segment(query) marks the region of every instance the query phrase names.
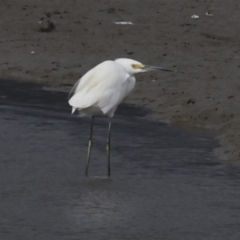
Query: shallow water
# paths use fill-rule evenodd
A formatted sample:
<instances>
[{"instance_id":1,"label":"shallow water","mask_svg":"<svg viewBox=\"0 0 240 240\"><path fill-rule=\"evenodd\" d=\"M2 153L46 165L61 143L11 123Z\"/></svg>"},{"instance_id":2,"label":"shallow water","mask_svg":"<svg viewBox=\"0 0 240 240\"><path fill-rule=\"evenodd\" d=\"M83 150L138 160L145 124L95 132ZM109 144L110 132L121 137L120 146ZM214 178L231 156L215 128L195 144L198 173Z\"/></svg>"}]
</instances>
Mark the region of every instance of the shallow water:
<instances>
[{"instance_id":1,"label":"shallow water","mask_svg":"<svg viewBox=\"0 0 240 240\"><path fill-rule=\"evenodd\" d=\"M213 155L213 149L218 146L217 140L205 135L196 135L175 129L161 123L150 121L143 117L149 112L126 105L121 107L113 121L112 136L112 177L108 180L107 175L105 145L107 134L107 118L98 118L94 127L94 145L90 168L90 178L84 176L89 130L89 119L70 115L70 110L66 102L67 94L41 90L40 86L5 81L1 81L0 97L0 140L1 144L0 193L0 239L22 240L31 239L37 240L82 239L185 239L219 239L239 239L240 235L240 203L240 172L236 167L220 163Z\"/></svg>"}]
</instances>

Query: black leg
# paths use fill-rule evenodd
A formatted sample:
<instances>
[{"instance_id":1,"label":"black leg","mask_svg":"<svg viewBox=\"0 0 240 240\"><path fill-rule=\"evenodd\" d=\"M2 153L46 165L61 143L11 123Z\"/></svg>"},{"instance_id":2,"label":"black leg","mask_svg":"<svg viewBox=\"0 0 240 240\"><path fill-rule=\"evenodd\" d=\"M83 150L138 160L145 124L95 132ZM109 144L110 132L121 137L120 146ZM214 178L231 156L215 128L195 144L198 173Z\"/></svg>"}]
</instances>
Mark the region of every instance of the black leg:
<instances>
[{"instance_id":1,"label":"black leg","mask_svg":"<svg viewBox=\"0 0 240 240\"><path fill-rule=\"evenodd\" d=\"M111 120L112 120L110 117L109 121L108 136L106 148L107 152L108 167L108 176L109 178L111 173L110 168L110 145L111 131Z\"/></svg>"},{"instance_id":2,"label":"black leg","mask_svg":"<svg viewBox=\"0 0 240 240\"><path fill-rule=\"evenodd\" d=\"M93 132L94 116L92 116L91 119L91 124L90 133L90 137L88 143L88 150L87 159L87 163L85 171L85 175L88 176L89 163L90 159L91 151L93 143L92 138Z\"/></svg>"}]
</instances>

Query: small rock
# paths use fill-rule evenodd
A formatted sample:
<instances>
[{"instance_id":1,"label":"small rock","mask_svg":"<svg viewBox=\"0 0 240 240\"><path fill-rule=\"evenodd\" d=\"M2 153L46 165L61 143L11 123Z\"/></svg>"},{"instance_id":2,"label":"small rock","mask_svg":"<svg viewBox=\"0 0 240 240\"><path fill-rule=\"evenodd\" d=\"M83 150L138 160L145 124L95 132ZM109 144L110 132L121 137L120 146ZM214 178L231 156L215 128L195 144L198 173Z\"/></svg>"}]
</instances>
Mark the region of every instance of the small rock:
<instances>
[{"instance_id":1,"label":"small rock","mask_svg":"<svg viewBox=\"0 0 240 240\"><path fill-rule=\"evenodd\" d=\"M191 18L196 19L200 18L199 17L199 16L194 14L194 15L191 16Z\"/></svg>"},{"instance_id":2,"label":"small rock","mask_svg":"<svg viewBox=\"0 0 240 240\"><path fill-rule=\"evenodd\" d=\"M39 31L42 32L51 32L55 29L55 25L52 21L48 20L42 20L44 21L40 21L38 22L40 26Z\"/></svg>"},{"instance_id":3,"label":"small rock","mask_svg":"<svg viewBox=\"0 0 240 240\"><path fill-rule=\"evenodd\" d=\"M190 98L187 102L187 104L191 105L196 103L195 102L195 101L191 99Z\"/></svg>"},{"instance_id":4,"label":"small rock","mask_svg":"<svg viewBox=\"0 0 240 240\"><path fill-rule=\"evenodd\" d=\"M209 11L207 11L206 14L206 16L213 16L213 14Z\"/></svg>"}]
</instances>

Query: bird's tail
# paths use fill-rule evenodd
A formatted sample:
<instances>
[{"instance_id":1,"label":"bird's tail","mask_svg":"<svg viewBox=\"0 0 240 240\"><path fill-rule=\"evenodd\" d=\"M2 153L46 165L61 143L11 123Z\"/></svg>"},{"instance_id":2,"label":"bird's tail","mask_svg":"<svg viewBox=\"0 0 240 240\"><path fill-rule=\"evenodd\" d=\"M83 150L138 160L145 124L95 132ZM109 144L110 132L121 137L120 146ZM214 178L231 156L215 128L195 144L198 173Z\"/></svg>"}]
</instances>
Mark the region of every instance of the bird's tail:
<instances>
[{"instance_id":1,"label":"bird's tail","mask_svg":"<svg viewBox=\"0 0 240 240\"><path fill-rule=\"evenodd\" d=\"M75 112L76 108L72 107L72 111L71 114L73 114Z\"/></svg>"}]
</instances>

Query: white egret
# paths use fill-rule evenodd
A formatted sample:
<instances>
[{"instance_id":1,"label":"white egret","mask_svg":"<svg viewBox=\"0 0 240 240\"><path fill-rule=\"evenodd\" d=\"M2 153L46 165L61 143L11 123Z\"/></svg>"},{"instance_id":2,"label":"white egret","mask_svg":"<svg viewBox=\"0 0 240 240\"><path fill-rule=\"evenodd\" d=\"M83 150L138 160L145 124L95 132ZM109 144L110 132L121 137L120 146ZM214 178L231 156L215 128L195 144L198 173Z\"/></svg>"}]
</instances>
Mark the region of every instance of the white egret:
<instances>
[{"instance_id":1,"label":"white egret","mask_svg":"<svg viewBox=\"0 0 240 240\"><path fill-rule=\"evenodd\" d=\"M110 147L111 125L111 120L118 106L133 89L135 85L135 79L134 74L153 70L174 71L170 69L146 65L134 60L125 58L119 58L114 61L108 60L99 64L90 70L76 82L70 93L69 105L72 106L72 114L77 110L87 115L91 116L91 121L90 136L88 146L87 163L85 173L88 177L88 172L90 156L93 143L92 141L94 117L96 116L103 115L109 117L109 123L107 143L106 150L107 150L108 176L110 176Z\"/></svg>"}]
</instances>

